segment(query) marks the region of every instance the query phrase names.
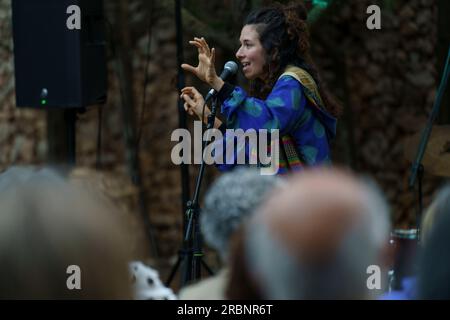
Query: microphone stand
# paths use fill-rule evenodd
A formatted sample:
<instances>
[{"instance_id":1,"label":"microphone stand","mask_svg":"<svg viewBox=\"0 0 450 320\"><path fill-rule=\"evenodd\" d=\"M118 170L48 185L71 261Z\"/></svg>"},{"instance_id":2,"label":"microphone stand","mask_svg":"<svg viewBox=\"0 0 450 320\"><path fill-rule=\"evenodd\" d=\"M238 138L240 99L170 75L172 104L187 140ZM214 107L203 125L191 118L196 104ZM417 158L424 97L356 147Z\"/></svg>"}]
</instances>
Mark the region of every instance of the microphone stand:
<instances>
[{"instance_id":1,"label":"microphone stand","mask_svg":"<svg viewBox=\"0 0 450 320\"><path fill-rule=\"evenodd\" d=\"M424 168L422 164L423 157L428 143L429 138L431 134L433 124L439 112L443 94L447 85L448 78L450 70L449 71L450 53L450 46L449 48L447 59L445 64L444 71L435 102L431 113L425 128L423 132L415 160L412 165L411 169L411 173L409 181L409 188L413 190L415 183L416 177L418 177L418 201L419 207L416 216L417 240L419 241L420 237L420 233L421 215L423 208L422 179L423 181Z\"/></svg>"},{"instance_id":2,"label":"microphone stand","mask_svg":"<svg viewBox=\"0 0 450 320\"><path fill-rule=\"evenodd\" d=\"M208 117L207 127L208 137L203 143L202 152L202 159L200 169L197 177L194 195L192 200L188 201L186 205L187 209L185 215L188 222L184 230L183 249L180 250L178 259L170 275L166 285L169 286L175 275L179 266L184 261L181 285L182 287L190 282L201 278L201 266L203 265L210 275L213 275L213 272L203 260L202 241L199 220L200 213L199 200L200 191L206 165L203 152L210 138L210 133L209 129L213 129L215 121L217 109L217 97L212 97L211 112Z\"/></svg>"}]
</instances>

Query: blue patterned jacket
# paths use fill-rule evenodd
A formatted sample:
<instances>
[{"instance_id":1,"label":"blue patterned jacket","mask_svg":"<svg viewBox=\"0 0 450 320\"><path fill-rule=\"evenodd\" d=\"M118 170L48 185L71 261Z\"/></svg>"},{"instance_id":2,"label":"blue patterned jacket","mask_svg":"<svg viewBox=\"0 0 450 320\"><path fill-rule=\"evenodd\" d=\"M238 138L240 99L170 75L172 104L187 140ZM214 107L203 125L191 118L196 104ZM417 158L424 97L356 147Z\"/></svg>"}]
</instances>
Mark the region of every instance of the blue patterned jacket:
<instances>
[{"instance_id":1,"label":"blue patterned jacket","mask_svg":"<svg viewBox=\"0 0 450 320\"><path fill-rule=\"evenodd\" d=\"M242 88L226 83L217 96L222 104L221 112L226 118L226 129L241 129L245 131L249 129L280 129L280 137L286 134L290 134L304 163L309 166L321 165L330 163L330 141L335 137L337 121L331 114L312 105L306 97L301 83L289 75L285 75L278 80L266 100L250 97ZM236 164L217 164L220 171L230 170ZM249 150L245 150L247 159ZM227 156L236 158L236 154ZM225 134L223 144L227 138Z\"/></svg>"}]
</instances>

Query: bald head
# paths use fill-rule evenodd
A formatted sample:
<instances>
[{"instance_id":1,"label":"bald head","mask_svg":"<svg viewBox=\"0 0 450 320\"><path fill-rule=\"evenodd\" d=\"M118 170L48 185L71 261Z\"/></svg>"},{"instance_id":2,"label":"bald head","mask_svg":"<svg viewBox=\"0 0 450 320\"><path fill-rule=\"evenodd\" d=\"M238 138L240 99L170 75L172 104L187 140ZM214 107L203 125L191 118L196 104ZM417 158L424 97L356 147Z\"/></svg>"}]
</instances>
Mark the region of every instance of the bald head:
<instances>
[{"instance_id":1,"label":"bald head","mask_svg":"<svg viewBox=\"0 0 450 320\"><path fill-rule=\"evenodd\" d=\"M293 178L285 188L271 197L262 211L262 216L271 231L291 250L300 254L302 259L320 259L321 255L328 256L330 252L334 251L344 237L367 217L369 204L367 187L362 184L348 173L341 171L310 171Z\"/></svg>"},{"instance_id":2,"label":"bald head","mask_svg":"<svg viewBox=\"0 0 450 320\"><path fill-rule=\"evenodd\" d=\"M283 273L298 273L301 268L304 276L322 278L326 282L312 281L311 285L329 292L333 289L339 290L339 285L331 275L335 275L346 281L362 281L368 266L377 263L377 253L387 242L389 228L387 207L385 201L373 186L344 171L334 170L311 170L292 178L286 186L279 188L267 201L249 229L251 234L248 235L248 249L255 252L250 260L259 260L258 255L264 254L264 248L272 247L271 251L278 251L286 256L275 261L290 260L290 266L285 265ZM296 295L304 296L310 288L305 287L306 280L301 278L303 294L297 291ZM268 233L255 242L258 233ZM271 270L270 273L278 273L282 270ZM346 297L357 298L350 293ZM316 291L317 298L322 294ZM285 279L288 286L290 279ZM263 244L260 242L273 242ZM283 296L288 299L293 297Z\"/></svg>"}]
</instances>

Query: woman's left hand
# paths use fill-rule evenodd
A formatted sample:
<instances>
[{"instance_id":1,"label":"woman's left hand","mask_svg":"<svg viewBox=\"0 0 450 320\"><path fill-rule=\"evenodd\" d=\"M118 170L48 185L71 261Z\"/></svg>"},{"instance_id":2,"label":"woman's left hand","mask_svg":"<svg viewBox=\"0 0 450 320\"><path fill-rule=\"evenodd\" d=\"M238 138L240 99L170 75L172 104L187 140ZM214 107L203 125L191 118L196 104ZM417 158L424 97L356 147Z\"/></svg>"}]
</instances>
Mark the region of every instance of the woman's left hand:
<instances>
[{"instance_id":1,"label":"woman's left hand","mask_svg":"<svg viewBox=\"0 0 450 320\"><path fill-rule=\"evenodd\" d=\"M201 80L212 86L216 83L218 77L215 68L215 49L210 49L209 46L204 38L194 38L194 40L188 42L198 48L198 57L199 63L197 67L194 67L188 64L181 64L183 69L190 72L194 74Z\"/></svg>"},{"instance_id":2,"label":"woman's left hand","mask_svg":"<svg viewBox=\"0 0 450 320\"><path fill-rule=\"evenodd\" d=\"M205 105L205 101L202 95L198 91L195 87L186 87L181 90L181 98L185 101L184 106L185 110L191 115L195 115L202 121L206 122L207 118L210 113L210 109L205 106L205 110L204 119L202 119L203 107Z\"/></svg>"}]
</instances>

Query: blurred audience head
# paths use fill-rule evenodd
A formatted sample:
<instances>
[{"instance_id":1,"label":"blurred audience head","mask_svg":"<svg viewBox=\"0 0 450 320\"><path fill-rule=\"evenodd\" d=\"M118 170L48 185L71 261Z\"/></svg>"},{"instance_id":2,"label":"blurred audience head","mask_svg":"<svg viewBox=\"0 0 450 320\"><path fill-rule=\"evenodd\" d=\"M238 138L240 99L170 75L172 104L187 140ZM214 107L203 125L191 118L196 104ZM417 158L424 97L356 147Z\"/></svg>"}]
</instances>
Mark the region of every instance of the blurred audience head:
<instances>
[{"instance_id":1,"label":"blurred audience head","mask_svg":"<svg viewBox=\"0 0 450 320\"><path fill-rule=\"evenodd\" d=\"M425 215L423 220L421 237L423 245L419 260L418 298L423 299L450 299L450 252L449 248L450 238L450 187L448 185L441 189Z\"/></svg>"},{"instance_id":2,"label":"blurred audience head","mask_svg":"<svg viewBox=\"0 0 450 320\"><path fill-rule=\"evenodd\" d=\"M430 205L424 213L422 220L421 227L421 244L426 243L428 236L430 235L436 220L441 216L448 214L450 206L450 185L446 185L441 189L439 190L434 199Z\"/></svg>"},{"instance_id":3,"label":"blurred audience head","mask_svg":"<svg viewBox=\"0 0 450 320\"><path fill-rule=\"evenodd\" d=\"M128 222L122 228L128 228L127 234L131 236L127 244L132 251L133 259L141 261L151 260L154 257L149 257L150 249L148 245L148 239L145 234L144 224L137 208L139 207L139 190L132 182L130 178L125 172L117 171L107 171L84 167L77 167L70 171L68 175L69 182L82 189L98 199L113 205L117 209L110 213L120 215L114 218Z\"/></svg>"},{"instance_id":4,"label":"blurred audience head","mask_svg":"<svg viewBox=\"0 0 450 320\"><path fill-rule=\"evenodd\" d=\"M239 263L233 258L233 267L237 266L251 277L250 283L254 287L249 291L255 298L259 297L265 299L366 299L373 298L383 290L369 290L367 283L370 276L367 272L369 266L375 265L380 268L382 275L387 261L383 260L387 250L390 229L388 205L374 183L360 179L349 173L343 171L327 169L316 169L303 172L290 180L287 185L278 188L246 227L239 250L239 240L237 245L238 255L244 253L245 264ZM236 282L239 277L232 268L228 294L230 299L249 298L240 295L237 289L232 289L233 284L239 286Z\"/></svg>"},{"instance_id":5,"label":"blurred audience head","mask_svg":"<svg viewBox=\"0 0 450 320\"><path fill-rule=\"evenodd\" d=\"M122 221L114 206L71 184L51 169L19 168L12 168L0 175L0 273L3 279L0 283L0 298L7 299L132 299L128 263L131 259L128 246L129 237L126 221Z\"/></svg>"},{"instance_id":6,"label":"blurred audience head","mask_svg":"<svg viewBox=\"0 0 450 320\"><path fill-rule=\"evenodd\" d=\"M240 228L239 228L234 235L230 244L230 271L229 280L225 288L225 298L233 300L264 300L269 295L266 295L262 292L261 287L256 278L253 274L247 258L246 255L245 241L246 229L251 221L249 221Z\"/></svg>"},{"instance_id":7,"label":"blurred audience head","mask_svg":"<svg viewBox=\"0 0 450 320\"><path fill-rule=\"evenodd\" d=\"M224 262L228 256L230 238L234 233L242 224L255 210L261 203L270 190L281 183L280 179L275 176L264 176L255 168L239 167L234 170L219 177L212 185L209 189L205 197L204 207L201 214L201 229L207 244L219 253Z\"/></svg>"}]
</instances>

